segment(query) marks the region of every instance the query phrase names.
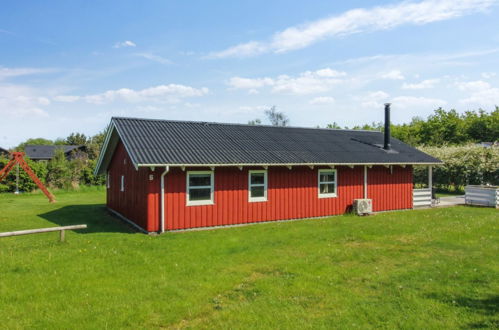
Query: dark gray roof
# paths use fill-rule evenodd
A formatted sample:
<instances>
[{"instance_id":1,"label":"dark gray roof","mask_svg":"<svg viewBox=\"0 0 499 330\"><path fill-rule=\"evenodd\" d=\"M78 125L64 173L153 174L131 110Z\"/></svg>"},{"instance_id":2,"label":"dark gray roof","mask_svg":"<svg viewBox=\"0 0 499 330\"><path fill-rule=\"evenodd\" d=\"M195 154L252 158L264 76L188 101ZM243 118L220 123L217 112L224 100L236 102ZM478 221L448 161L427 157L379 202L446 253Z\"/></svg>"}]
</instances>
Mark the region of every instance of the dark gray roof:
<instances>
[{"instance_id":1,"label":"dark gray roof","mask_svg":"<svg viewBox=\"0 0 499 330\"><path fill-rule=\"evenodd\" d=\"M74 150L83 148L83 146L73 145L26 145L24 149L25 153L30 159L35 160L49 160L53 158L55 153L55 149L62 149L66 155Z\"/></svg>"},{"instance_id":2,"label":"dark gray roof","mask_svg":"<svg viewBox=\"0 0 499 330\"><path fill-rule=\"evenodd\" d=\"M211 165L290 164L397 164L440 163L440 161L392 137L391 141L393 152L387 152L380 147L383 143L383 133L375 131L341 130L291 127L258 126L233 124L124 118L113 118L107 144L103 149L104 154L99 161L97 171L103 173L113 153L117 139L121 139L135 166L156 165Z\"/></svg>"},{"instance_id":3,"label":"dark gray roof","mask_svg":"<svg viewBox=\"0 0 499 330\"><path fill-rule=\"evenodd\" d=\"M9 151L8 150L1 147L0 148L0 155L8 155L9 153Z\"/></svg>"}]
</instances>

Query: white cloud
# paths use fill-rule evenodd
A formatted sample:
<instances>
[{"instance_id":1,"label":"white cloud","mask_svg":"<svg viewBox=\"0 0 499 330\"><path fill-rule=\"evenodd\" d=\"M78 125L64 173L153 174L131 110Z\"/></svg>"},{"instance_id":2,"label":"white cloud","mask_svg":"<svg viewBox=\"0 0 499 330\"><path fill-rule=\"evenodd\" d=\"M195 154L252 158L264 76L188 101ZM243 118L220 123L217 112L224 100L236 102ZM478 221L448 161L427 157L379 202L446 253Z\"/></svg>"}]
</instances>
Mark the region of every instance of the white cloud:
<instances>
[{"instance_id":1,"label":"white cloud","mask_svg":"<svg viewBox=\"0 0 499 330\"><path fill-rule=\"evenodd\" d=\"M400 70L390 70L392 71L381 73L380 73L379 77L383 79L396 80L404 80L405 78L401 72Z\"/></svg>"},{"instance_id":2,"label":"white cloud","mask_svg":"<svg viewBox=\"0 0 499 330\"><path fill-rule=\"evenodd\" d=\"M134 42L127 40L126 41L120 42L115 43L114 48L133 47L136 47L136 44Z\"/></svg>"},{"instance_id":3,"label":"white cloud","mask_svg":"<svg viewBox=\"0 0 499 330\"><path fill-rule=\"evenodd\" d=\"M256 89L261 88L265 86L270 86L274 84L274 80L270 78L264 77L266 78L254 78L256 79L237 77L233 77L229 80L229 84L232 88L239 89L249 89L253 91L256 91Z\"/></svg>"},{"instance_id":4,"label":"white cloud","mask_svg":"<svg viewBox=\"0 0 499 330\"><path fill-rule=\"evenodd\" d=\"M361 101L361 106L364 108L381 108L383 107L383 103L386 102L390 95L387 93L383 91L375 91L373 92L369 92L366 97L364 97L362 103Z\"/></svg>"},{"instance_id":5,"label":"white cloud","mask_svg":"<svg viewBox=\"0 0 499 330\"><path fill-rule=\"evenodd\" d=\"M161 64L172 64L172 61L164 57L150 53L136 53L135 56L144 58Z\"/></svg>"},{"instance_id":6,"label":"white cloud","mask_svg":"<svg viewBox=\"0 0 499 330\"><path fill-rule=\"evenodd\" d=\"M76 101L80 100L80 96L70 95L58 95L60 96L55 96L53 99L54 101L68 103L76 102Z\"/></svg>"},{"instance_id":7,"label":"white cloud","mask_svg":"<svg viewBox=\"0 0 499 330\"><path fill-rule=\"evenodd\" d=\"M405 83L402 85L402 89L413 90L426 89L433 88L438 82L439 84L439 79L426 79L428 80L424 80L418 83Z\"/></svg>"},{"instance_id":8,"label":"white cloud","mask_svg":"<svg viewBox=\"0 0 499 330\"><path fill-rule=\"evenodd\" d=\"M37 95L36 91L29 87L17 85L0 85L0 115L10 118L25 118L48 117L48 112L42 107L50 105L50 100L45 97Z\"/></svg>"},{"instance_id":9,"label":"white cloud","mask_svg":"<svg viewBox=\"0 0 499 330\"><path fill-rule=\"evenodd\" d=\"M217 58L238 57L246 57L251 56L258 55L267 51L267 46L262 43L253 41L250 42L234 46L222 51L218 52L213 52L206 57L211 58Z\"/></svg>"},{"instance_id":10,"label":"white cloud","mask_svg":"<svg viewBox=\"0 0 499 330\"><path fill-rule=\"evenodd\" d=\"M257 106L240 106L238 109L240 113L251 113L266 110L270 108L269 106L259 105Z\"/></svg>"},{"instance_id":11,"label":"white cloud","mask_svg":"<svg viewBox=\"0 0 499 330\"><path fill-rule=\"evenodd\" d=\"M488 79L492 78L496 76L496 73L494 72L484 72L481 74L482 78L487 79Z\"/></svg>"},{"instance_id":12,"label":"white cloud","mask_svg":"<svg viewBox=\"0 0 499 330\"><path fill-rule=\"evenodd\" d=\"M462 99L459 101L461 104L472 105L485 108L492 108L499 105L499 88L490 88L485 90L479 91L473 93L467 98Z\"/></svg>"},{"instance_id":13,"label":"white cloud","mask_svg":"<svg viewBox=\"0 0 499 330\"><path fill-rule=\"evenodd\" d=\"M251 93L256 93L260 89L267 87L271 87L271 92L276 93L296 94L298 95L318 93L329 91L333 86L339 84L344 80L341 77L347 76L345 72L336 71L329 68L326 68L315 71L305 71L297 76L281 75L274 78L265 77L263 78L250 78L234 77L229 80L229 87L236 89L247 89Z\"/></svg>"},{"instance_id":14,"label":"white cloud","mask_svg":"<svg viewBox=\"0 0 499 330\"><path fill-rule=\"evenodd\" d=\"M336 101L335 100L333 97L323 96L321 97L317 97L309 101L310 104L315 105L327 105L332 104Z\"/></svg>"},{"instance_id":15,"label":"white cloud","mask_svg":"<svg viewBox=\"0 0 499 330\"><path fill-rule=\"evenodd\" d=\"M375 92L370 92L368 93L368 97L373 100L378 100L376 101L387 99L390 95L387 93L383 91L373 91Z\"/></svg>"},{"instance_id":16,"label":"white cloud","mask_svg":"<svg viewBox=\"0 0 499 330\"><path fill-rule=\"evenodd\" d=\"M493 87L488 83L484 81L477 80L479 81L460 82L456 84L461 91L470 93L471 94L467 97L459 100L459 103L462 104L475 107L492 108L499 105L499 88Z\"/></svg>"},{"instance_id":17,"label":"white cloud","mask_svg":"<svg viewBox=\"0 0 499 330\"><path fill-rule=\"evenodd\" d=\"M491 85L487 82L479 80L477 81L459 82L456 84L459 90L464 91L473 92L477 92L489 89L491 88Z\"/></svg>"},{"instance_id":18,"label":"white cloud","mask_svg":"<svg viewBox=\"0 0 499 330\"><path fill-rule=\"evenodd\" d=\"M431 98L424 97L406 96L397 96L399 97L394 97L391 101L393 108L413 108L417 109L428 108L435 109L443 106L447 104L446 100Z\"/></svg>"},{"instance_id":19,"label":"white cloud","mask_svg":"<svg viewBox=\"0 0 499 330\"><path fill-rule=\"evenodd\" d=\"M54 71L54 69L38 68L12 68L0 67L0 80L4 80L10 78L21 76L37 74L49 73Z\"/></svg>"},{"instance_id":20,"label":"white cloud","mask_svg":"<svg viewBox=\"0 0 499 330\"><path fill-rule=\"evenodd\" d=\"M54 97L54 100L62 102L75 102L81 100L93 104L106 104L114 102L124 102L133 103L146 102L169 103L175 103L184 98L199 97L208 94L208 88L198 88L177 84L170 84L168 85L161 85L139 90L124 88L116 90L110 90L102 93L83 96L67 95L62 95Z\"/></svg>"},{"instance_id":21,"label":"white cloud","mask_svg":"<svg viewBox=\"0 0 499 330\"><path fill-rule=\"evenodd\" d=\"M341 77L346 76L346 73L344 72L339 71L330 69L331 68L326 68L315 71L315 74L320 77Z\"/></svg>"},{"instance_id":22,"label":"white cloud","mask_svg":"<svg viewBox=\"0 0 499 330\"><path fill-rule=\"evenodd\" d=\"M411 108L420 110L423 109L435 109L442 106L446 105L447 103L445 100L432 98L412 96L399 96L391 98L389 94L383 91L378 91L374 92L369 92L366 97L363 98L361 105L363 108L374 109L383 109L384 103L388 102L392 103L392 107L395 109L402 109Z\"/></svg>"},{"instance_id":23,"label":"white cloud","mask_svg":"<svg viewBox=\"0 0 499 330\"><path fill-rule=\"evenodd\" d=\"M251 56L269 52L278 53L286 52L307 47L315 43L328 38L339 37L360 33L366 33L376 31L392 29L404 25L422 25L434 22L447 20L478 12L484 11L496 3L496 0L425 0L420 2L404 1L394 5L380 6L368 9L360 8L347 11L339 15L288 28L274 34L270 40L265 42L255 41L240 44L219 52L215 52L209 55L216 58Z\"/></svg>"}]
</instances>

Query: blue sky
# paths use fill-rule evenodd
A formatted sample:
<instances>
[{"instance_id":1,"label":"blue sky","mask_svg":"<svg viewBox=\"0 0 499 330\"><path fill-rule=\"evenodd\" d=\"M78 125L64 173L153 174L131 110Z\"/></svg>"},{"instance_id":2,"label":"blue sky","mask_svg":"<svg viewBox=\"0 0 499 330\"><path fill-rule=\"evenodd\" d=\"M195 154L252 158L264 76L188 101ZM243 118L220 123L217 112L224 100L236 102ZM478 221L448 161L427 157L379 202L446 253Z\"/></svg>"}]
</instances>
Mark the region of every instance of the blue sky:
<instances>
[{"instance_id":1,"label":"blue sky","mask_svg":"<svg viewBox=\"0 0 499 330\"><path fill-rule=\"evenodd\" d=\"M480 107L490 111L499 101L499 0L341 1L102 1L76 1L14 1L1 3L0 15L0 146L11 147L30 137L58 138L76 131L91 135L102 130L113 116L247 123L248 119L263 118L263 110L273 105L288 115L293 126L323 126L333 122L349 126L382 120L383 102L393 102L393 122L406 122L415 116L428 116L436 107L454 108L461 112Z\"/></svg>"}]
</instances>

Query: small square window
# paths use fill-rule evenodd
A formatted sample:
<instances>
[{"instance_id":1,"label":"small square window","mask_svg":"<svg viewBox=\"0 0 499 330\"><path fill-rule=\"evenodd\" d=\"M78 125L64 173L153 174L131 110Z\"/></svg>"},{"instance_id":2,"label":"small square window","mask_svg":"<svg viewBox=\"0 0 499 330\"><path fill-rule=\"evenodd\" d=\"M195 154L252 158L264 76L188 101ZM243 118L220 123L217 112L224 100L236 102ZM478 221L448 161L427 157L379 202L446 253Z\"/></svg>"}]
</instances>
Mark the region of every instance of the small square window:
<instances>
[{"instance_id":1,"label":"small square window","mask_svg":"<svg viewBox=\"0 0 499 330\"><path fill-rule=\"evenodd\" d=\"M213 171L188 171L187 174L187 206L200 205L209 205L214 203L214 175Z\"/></svg>"},{"instance_id":2,"label":"small square window","mask_svg":"<svg viewBox=\"0 0 499 330\"><path fill-rule=\"evenodd\" d=\"M318 192L319 198L337 197L337 172L334 168L330 170L319 170L318 175Z\"/></svg>"},{"instance_id":3,"label":"small square window","mask_svg":"<svg viewBox=\"0 0 499 330\"><path fill-rule=\"evenodd\" d=\"M249 172L248 186L249 194L249 202L262 202L267 201L267 170L253 170Z\"/></svg>"}]
</instances>

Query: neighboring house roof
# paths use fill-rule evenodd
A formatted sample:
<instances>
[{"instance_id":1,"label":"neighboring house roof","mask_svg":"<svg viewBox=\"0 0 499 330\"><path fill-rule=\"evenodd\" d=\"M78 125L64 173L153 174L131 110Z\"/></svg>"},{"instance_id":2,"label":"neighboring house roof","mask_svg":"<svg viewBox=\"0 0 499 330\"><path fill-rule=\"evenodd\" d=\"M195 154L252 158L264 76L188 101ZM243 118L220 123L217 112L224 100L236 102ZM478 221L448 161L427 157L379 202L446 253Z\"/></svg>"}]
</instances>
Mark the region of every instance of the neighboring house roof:
<instances>
[{"instance_id":1,"label":"neighboring house roof","mask_svg":"<svg viewBox=\"0 0 499 330\"><path fill-rule=\"evenodd\" d=\"M67 156L73 151L78 150L83 150L85 146L71 145L26 145L24 149L25 153L30 159L35 160L49 160L53 158L56 150L61 148Z\"/></svg>"},{"instance_id":2,"label":"neighboring house roof","mask_svg":"<svg viewBox=\"0 0 499 330\"><path fill-rule=\"evenodd\" d=\"M396 139L391 139L392 151L383 150L383 133L376 131L342 130L290 127L261 126L215 123L125 118L115 118L111 119L111 124L96 169L96 173L105 173L117 143L122 141L135 167L175 165L179 166L266 165L326 165L343 164L347 165L362 164L436 164L442 162Z\"/></svg>"},{"instance_id":3,"label":"neighboring house roof","mask_svg":"<svg viewBox=\"0 0 499 330\"><path fill-rule=\"evenodd\" d=\"M6 149L0 147L0 155L5 154L3 155L8 155L9 153L10 152Z\"/></svg>"},{"instance_id":4,"label":"neighboring house roof","mask_svg":"<svg viewBox=\"0 0 499 330\"><path fill-rule=\"evenodd\" d=\"M499 147L499 143L497 142L480 142L475 144L477 145L475 146L481 146L486 148Z\"/></svg>"}]
</instances>

